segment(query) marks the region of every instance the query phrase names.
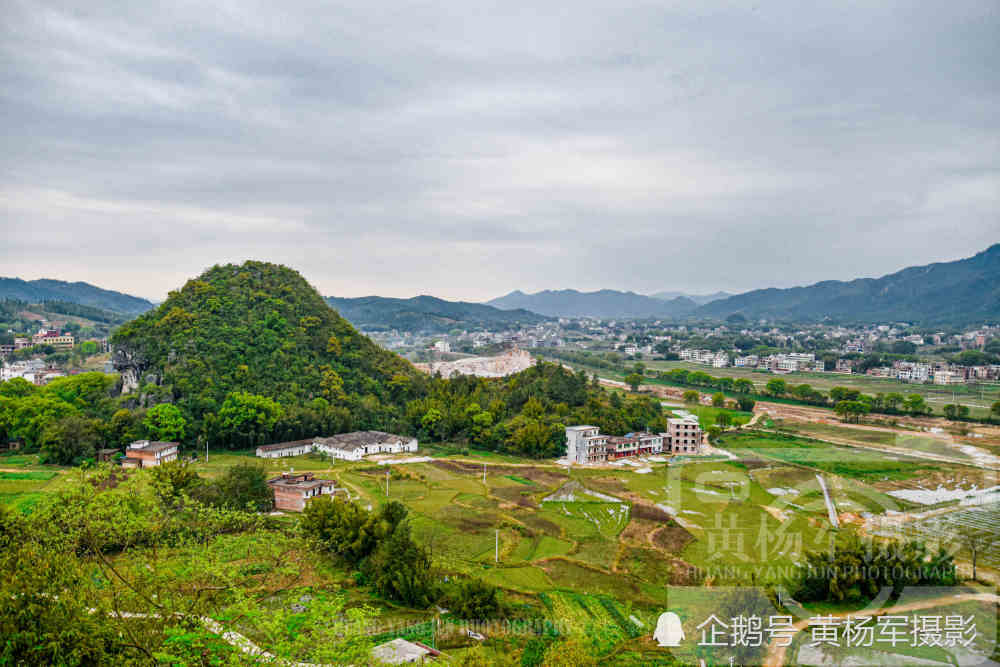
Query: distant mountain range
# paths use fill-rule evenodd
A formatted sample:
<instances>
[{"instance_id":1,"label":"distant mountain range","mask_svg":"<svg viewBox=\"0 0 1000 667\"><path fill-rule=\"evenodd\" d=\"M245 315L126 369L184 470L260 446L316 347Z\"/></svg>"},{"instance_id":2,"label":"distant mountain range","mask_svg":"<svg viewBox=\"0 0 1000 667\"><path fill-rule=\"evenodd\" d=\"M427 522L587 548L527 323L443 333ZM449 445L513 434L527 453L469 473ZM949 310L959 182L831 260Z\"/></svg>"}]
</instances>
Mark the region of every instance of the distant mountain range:
<instances>
[{"instance_id":1,"label":"distant mountain range","mask_svg":"<svg viewBox=\"0 0 1000 667\"><path fill-rule=\"evenodd\" d=\"M51 279L42 279L27 281L17 278L0 277L0 299L12 299L34 303L49 301L62 301L94 307L117 313L133 315L145 312L153 308L153 304L148 300L111 290L106 290L84 282L68 282Z\"/></svg>"},{"instance_id":2,"label":"distant mountain range","mask_svg":"<svg viewBox=\"0 0 1000 667\"><path fill-rule=\"evenodd\" d=\"M692 295L676 291L663 291L649 295L654 298L665 300L673 300L681 297L689 299L698 305L703 305L721 299L733 296L732 293L721 291L715 293L702 295Z\"/></svg>"},{"instance_id":3,"label":"distant mountain range","mask_svg":"<svg viewBox=\"0 0 1000 667\"><path fill-rule=\"evenodd\" d=\"M698 304L684 296L666 300L635 293L612 290L603 290L592 292L582 292L571 289L549 290L528 294L518 290L487 302L491 306L506 309L520 308L545 315L556 317L582 317L586 316L607 319L619 318L684 317L696 310Z\"/></svg>"},{"instance_id":4,"label":"distant mountain range","mask_svg":"<svg viewBox=\"0 0 1000 667\"><path fill-rule=\"evenodd\" d=\"M955 261L912 267L875 279L865 278L848 281L826 281L803 287L755 290L706 304L698 309L696 316L724 318L736 312L753 319L817 320L825 318L869 322L902 321L927 324L962 324L1000 320L1000 244L996 244L972 257Z\"/></svg>"},{"instance_id":5,"label":"distant mountain range","mask_svg":"<svg viewBox=\"0 0 1000 667\"><path fill-rule=\"evenodd\" d=\"M479 303L446 301L432 296L423 295L407 299L372 296L356 298L326 297L326 302L356 327L367 330L393 329L411 332L442 333L456 328L461 329L492 328L521 324L536 324L550 318L522 309L504 310Z\"/></svg>"}]
</instances>

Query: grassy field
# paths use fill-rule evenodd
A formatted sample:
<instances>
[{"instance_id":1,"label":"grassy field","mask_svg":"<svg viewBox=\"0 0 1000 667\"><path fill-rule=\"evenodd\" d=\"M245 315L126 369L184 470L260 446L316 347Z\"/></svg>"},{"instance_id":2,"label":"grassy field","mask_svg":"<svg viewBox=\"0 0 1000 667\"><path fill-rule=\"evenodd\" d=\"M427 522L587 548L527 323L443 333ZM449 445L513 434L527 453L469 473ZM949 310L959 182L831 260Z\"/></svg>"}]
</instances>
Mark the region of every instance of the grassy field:
<instances>
[{"instance_id":1,"label":"grassy field","mask_svg":"<svg viewBox=\"0 0 1000 667\"><path fill-rule=\"evenodd\" d=\"M762 432L728 433L724 438L722 446L738 455L758 454L765 458L802 466L845 477L870 482L885 480L908 480L934 469L937 464L919 459L910 459L872 451L859 454L858 450L825 442Z\"/></svg>"},{"instance_id":2,"label":"grassy field","mask_svg":"<svg viewBox=\"0 0 1000 667\"><path fill-rule=\"evenodd\" d=\"M938 437L904 434L896 432L840 426L829 424L783 420L773 420L772 425L777 430L818 438L832 437L865 444L882 445L971 461L972 457L957 447L950 446L948 442Z\"/></svg>"}]
</instances>

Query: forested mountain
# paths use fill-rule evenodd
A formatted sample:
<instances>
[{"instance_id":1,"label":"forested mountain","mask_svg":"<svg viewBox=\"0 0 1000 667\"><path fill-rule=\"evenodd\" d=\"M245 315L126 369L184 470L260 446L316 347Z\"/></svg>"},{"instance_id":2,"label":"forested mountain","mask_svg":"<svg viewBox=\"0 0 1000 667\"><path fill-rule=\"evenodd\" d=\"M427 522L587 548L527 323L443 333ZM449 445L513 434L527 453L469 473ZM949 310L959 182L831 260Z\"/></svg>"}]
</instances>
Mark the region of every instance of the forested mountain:
<instances>
[{"instance_id":1,"label":"forested mountain","mask_svg":"<svg viewBox=\"0 0 1000 667\"><path fill-rule=\"evenodd\" d=\"M420 375L406 360L375 345L329 307L319 293L294 270L275 264L249 261L241 265L215 266L170 294L163 304L121 327L112 338L115 367L129 384L155 385L143 390L173 400L195 419L217 410L230 395L242 392L271 399L287 405L301 405L320 397L326 404L376 413L407 398L413 380Z\"/></svg>"},{"instance_id":2,"label":"forested mountain","mask_svg":"<svg viewBox=\"0 0 1000 667\"><path fill-rule=\"evenodd\" d=\"M972 257L956 261L912 267L876 279L866 278L849 281L824 281L810 286L785 289L776 288L756 290L707 304L698 309L697 315L723 318L737 312L749 318L766 318L792 320L817 320L825 318L866 322L904 321L923 324L958 325L977 322L1000 320L1000 244L996 244Z\"/></svg>"},{"instance_id":3,"label":"forested mountain","mask_svg":"<svg viewBox=\"0 0 1000 667\"><path fill-rule=\"evenodd\" d=\"M698 305L703 305L714 301L732 296L732 294L727 292L721 291L708 294L694 295L676 291L662 291L649 295L653 298L665 300L672 300L681 297L689 299Z\"/></svg>"},{"instance_id":4,"label":"forested mountain","mask_svg":"<svg viewBox=\"0 0 1000 667\"><path fill-rule=\"evenodd\" d=\"M327 297L326 301L344 317L357 327L367 330L381 330L396 329L401 331L434 333L445 332L453 328L470 329L526 324L536 324L549 318L523 309L505 310L478 303L446 301L432 296L423 295L407 299L372 296L356 298Z\"/></svg>"},{"instance_id":5,"label":"forested mountain","mask_svg":"<svg viewBox=\"0 0 1000 667\"><path fill-rule=\"evenodd\" d=\"M556 317L640 318L669 317L683 317L696 310L697 304L686 297L664 300L631 292L625 292L607 289L593 292L582 292L571 289L559 290L547 290L531 294L527 294L518 290L487 302L491 306L506 309L522 308L545 315Z\"/></svg>"},{"instance_id":6,"label":"forested mountain","mask_svg":"<svg viewBox=\"0 0 1000 667\"><path fill-rule=\"evenodd\" d=\"M10 299L34 303L53 301L69 302L120 313L134 315L150 310L154 305L145 299L110 290L106 290L84 282L68 282L50 279L42 279L27 281L17 278L0 277L0 299Z\"/></svg>"}]
</instances>

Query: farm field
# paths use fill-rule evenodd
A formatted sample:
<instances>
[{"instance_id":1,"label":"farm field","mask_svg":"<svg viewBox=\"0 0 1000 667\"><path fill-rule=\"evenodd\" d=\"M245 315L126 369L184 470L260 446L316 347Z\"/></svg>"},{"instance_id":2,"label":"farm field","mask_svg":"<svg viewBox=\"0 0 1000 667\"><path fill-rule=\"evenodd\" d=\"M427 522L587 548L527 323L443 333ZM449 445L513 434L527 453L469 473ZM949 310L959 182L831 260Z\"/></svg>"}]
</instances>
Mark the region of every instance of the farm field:
<instances>
[{"instance_id":1,"label":"farm field","mask_svg":"<svg viewBox=\"0 0 1000 667\"><path fill-rule=\"evenodd\" d=\"M378 466L374 461L334 462L309 455L262 462L270 472L311 470L337 481L360 505L375 508L391 499L407 505L413 537L428 548L434 561L450 573L473 575L505 590L510 599L560 624L563 632L588 637L614 655L629 655L648 665L664 656L648 639L663 609L681 608L685 632L697 637L695 626L713 612L719 596L711 587L783 583L801 562L805 551L822 549L835 536L815 473L822 472L839 513L856 513L911 509L911 505L884 495L876 486L924 475L928 463L885 456L849 456L842 448L815 440L750 431L725 434L723 444L737 459L687 460L681 465L655 464L647 475L626 468L565 468L545 461L489 461L474 457L438 457L422 462ZM0 503L27 511L73 472L38 465L35 457L10 458L13 462L0 477ZM346 589L350 606L374 605L382 622L413 626L414 638L421 638L434 614L380 603L352 585ZM253 535L221 536L204 556L237 562L254 554L267 559ZM320 588L349 580L349 573L330 563L304 563L302 581ZM196 466L201 475L214 476L236 463L259 461L248 452L212 452ZM193 575L185 569L186 552L180 550L165 562L180 577ZM295 542L281 542L267 547L295 553ZM697 655L691 646L675 655L695 659Z\"/></svg>"},{"instance_id":2,"label":"farm field","mask_svg":"<svg viewBox=\"0 0 1000 667\"><path fill-rule=\"evenodd\" d=\"M972 457L943 438L924 435L910 434L885 430L858 428L811 422L803 422L777 419L772 422L774 429L818 438L831 437L867 444L880 445L972 461Z\"/></svg>"}]
</instances>

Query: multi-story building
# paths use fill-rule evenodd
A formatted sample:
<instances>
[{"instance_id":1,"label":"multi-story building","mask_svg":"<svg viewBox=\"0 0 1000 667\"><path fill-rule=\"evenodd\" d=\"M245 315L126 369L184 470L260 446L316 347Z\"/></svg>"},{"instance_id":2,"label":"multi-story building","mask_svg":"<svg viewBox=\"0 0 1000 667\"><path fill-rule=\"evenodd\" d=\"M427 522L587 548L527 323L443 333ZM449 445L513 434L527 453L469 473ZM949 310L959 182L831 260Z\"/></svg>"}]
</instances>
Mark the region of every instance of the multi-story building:
<instances>
[{"instance_id":1,"label":"multi-story building","mask_svg":"<svg viewBox=\"0 0 1000 667\"><path fill-rule=\"evenodd\" d=\"M674 453L692 454L699 451L703 436L697 416L689 415L682 418L668 418L668 429L664 443L664 448Z\"/></svg>"},{"instance_id":2,"label":"multi-story building","mask_svg":"<svg viewBox=\"0 0 1000 667\"><path fill-rule=\"evenodd\" d=\"M69 334L60 334L58 331L41 328L38 333L32 335L32 345L48 345L60 350L71 350L75 343L74 337Z\"/></svg>"},{"instance_id":3,"label":"multi-story building","mask_svg":"<svg viewBox=\"0 0 1000 667\"><path fill-rule=\"evenodd\" d=\"M734 358L733 365L736 367L742 367L755 368L759 362L759 357L756 355L748 355L744 356L738 356Z\"/></svg>"},{"instance_id":4,"label":"multi-story building","mask_svg":"<svg viewBox=\"0 0 1000 667\"><path fill-rule=\"evenodd\" d=\"M600 434L598 427L586 425L579 425L566 427L567 449L567 458L571 461L577 463L592 463L603 462L607 460L607 454L608 436Z\"/></svg>"},{"instance_id":5,"label":"multi-story building","mask_svg":"<svg viewBox=\"0 0 1000 667\"><path fill-rule=\"evenodd\" d=\"M177 459L178 455L179 443L157 441L142 440L133 442L126 448L125 457L121 459L122 466L128 468L144 468L155 467Z\"/></svg>"},{"instance_id":6,"label":"multi-story building","mask_svg":"<svg viewBox=\"0 0 1000 667\"><path fill-rule=\"evenodd\" d=\"M566 427L567 457L573 463L603 463L633 456L656 455L664 452L691 454L698 452L702 441L702 433L696 416L690 415L683 418L668 418L668 431L664 433L637 432L619 436L609 436L600 433L597 427L586 425Z\"/></svg>"}]
</instances>

